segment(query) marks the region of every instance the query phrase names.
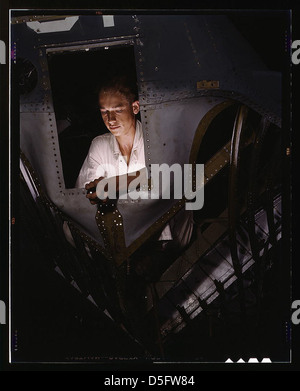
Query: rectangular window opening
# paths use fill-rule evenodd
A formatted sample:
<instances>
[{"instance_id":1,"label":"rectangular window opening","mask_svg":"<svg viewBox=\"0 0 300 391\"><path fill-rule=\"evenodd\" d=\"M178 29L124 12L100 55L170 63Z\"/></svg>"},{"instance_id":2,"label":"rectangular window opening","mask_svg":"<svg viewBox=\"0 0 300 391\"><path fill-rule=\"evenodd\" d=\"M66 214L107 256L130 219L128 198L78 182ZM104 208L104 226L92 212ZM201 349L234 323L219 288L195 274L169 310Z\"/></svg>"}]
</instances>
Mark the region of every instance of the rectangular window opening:
<instances>
[{"instance_id":1,"label":"rectangular window opening","mask_svg":"<svg viewBox=\"0 0 300 391\"><path fill-rule=\"evenodd\" d=\"M109 43L98 48L94 45L76 50L65 50L61 49L47 51L48 57L49 73L60 148L65 184L67 189L74 188L78 174L88 152L91 142L95 137L108 132L103 122L98 105L98 90L102 83L110 76L120 74L128 76L136 83L136 69L133 45L125 45L119 46Z\"/></svg>"}]
</instances>

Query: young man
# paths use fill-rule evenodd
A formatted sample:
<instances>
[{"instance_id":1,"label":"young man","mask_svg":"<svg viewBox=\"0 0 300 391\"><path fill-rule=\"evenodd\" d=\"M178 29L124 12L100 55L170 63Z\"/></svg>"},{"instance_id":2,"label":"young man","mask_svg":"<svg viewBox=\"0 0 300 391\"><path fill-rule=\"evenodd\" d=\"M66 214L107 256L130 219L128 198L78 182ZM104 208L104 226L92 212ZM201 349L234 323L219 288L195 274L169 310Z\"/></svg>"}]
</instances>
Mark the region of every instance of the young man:
<instances>
[{"instance_id":1,"label":"young man","mask_svg":"<svg viewBox=\"0 0 300 391\"><path fill-rule=\"evenodd\" d=\"M144 146L142 128L141 123L135 117L139 111L139 102L135 91L125 78L118 77L108 81L101 88L99 92L99 103L101 115L106 126L110 133L99 136L93 140L86 158L81 169L75 186L88 189L94 189L101 179L105 178L116 177L130 173L136 172L145 167ZM86 194L93 205L99 201L94 190L91 194ZM131 176L127 179L131 180L135 177Z\"/></svg>"},{"instance_id":2,"label":"young man","mask_svg":"<svg viewBox=\"0 0 300 391\"><path fill-rule=\"evenodd\" d=\"M97 198L96 189L97 184L104 178L115 178L117 192L119 189L119 177L131 173L136 173L135 175L127 176L127 185L145 170L145 166L144 143L141 122L136 119L136 116L139 112L139 102L137 98L137 93L130 83L123 77L117 77L104 83L99 92L99 105L103 121L110 133L99 136L93 140L86 158L81 169L76 183L76 187L84 188L90 191L86 196L93 205L101 201ZM181 249L186 246L190 240L193 226L193 220L192 213L182 210L163 229L158 239L159 246L170 244L177 254L177 249Z\"/></svg>"}]
</instances>

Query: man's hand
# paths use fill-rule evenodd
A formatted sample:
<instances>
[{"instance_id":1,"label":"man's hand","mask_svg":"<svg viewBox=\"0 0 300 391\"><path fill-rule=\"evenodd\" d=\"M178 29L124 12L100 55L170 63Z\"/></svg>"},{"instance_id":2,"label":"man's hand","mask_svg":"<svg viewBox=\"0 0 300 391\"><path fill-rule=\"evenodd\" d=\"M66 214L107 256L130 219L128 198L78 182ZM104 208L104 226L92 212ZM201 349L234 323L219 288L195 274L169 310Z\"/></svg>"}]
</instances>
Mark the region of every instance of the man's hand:
<instances>
[{"instance_id":1,"label":"man's hand","mask_svg":"<svg viewBox=\"0 0 300 391\"><path fill-rule=\"evenodd\" d=\"M85 185L85 189L87 190L87 194L86 196L89 200L92 205L98 204L100 201L105 202L107 201L105 200L101 200L97 197L96 190L97 184L105 177L101 177Z\"/></svg>"},{"instance_id":2,"label":"man's hand","mask_svg":"<svg viewBox=\"0 0 300 391\"><path fill-rule=\"evenodd\" d=\"M146 167L140 170L129 174L124 174L120 176L112 177L108 178L108 181L114 181L115 188L116 190L117 198L119 197L119 193L123 194L128 191L128 187L131 182L137 178L141 176L141 182L144 182L149 187L148 183ZM85 185L85 189L88 191L86 197L91 201L89 202L93 205L100 203L98 202L107 203L109 198L102 200L97 197L96 188L98 184L101 180L106 179L103 177L101 177ZM108 182L104 188L105 193L107 190L108 192L109 184Z\"/></svg>"}]
</instances>

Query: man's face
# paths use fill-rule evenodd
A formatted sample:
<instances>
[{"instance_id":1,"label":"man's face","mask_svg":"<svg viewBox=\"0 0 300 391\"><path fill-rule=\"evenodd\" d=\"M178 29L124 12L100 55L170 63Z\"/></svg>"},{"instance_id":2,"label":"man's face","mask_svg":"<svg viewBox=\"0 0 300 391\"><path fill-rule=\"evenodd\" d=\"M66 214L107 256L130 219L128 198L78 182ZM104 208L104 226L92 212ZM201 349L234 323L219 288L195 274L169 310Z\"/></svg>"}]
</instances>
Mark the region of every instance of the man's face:
<instances>
[{"instance_id":1,"label":"man's face","mask_svg":"<svg viewBox=\"0 0 300 391\"><path fill-rule=\"evenodd\" d=\"M131 132L135 130L135 116L139 111L139 102L137 101L130 103L126 97L126 96L119 92L113 91L106 91L100 93L99 98L99 102L101 114L104 122L106 126L113 135L117 137L118 136L130 134Z\"/></svg>"}]
</instances>

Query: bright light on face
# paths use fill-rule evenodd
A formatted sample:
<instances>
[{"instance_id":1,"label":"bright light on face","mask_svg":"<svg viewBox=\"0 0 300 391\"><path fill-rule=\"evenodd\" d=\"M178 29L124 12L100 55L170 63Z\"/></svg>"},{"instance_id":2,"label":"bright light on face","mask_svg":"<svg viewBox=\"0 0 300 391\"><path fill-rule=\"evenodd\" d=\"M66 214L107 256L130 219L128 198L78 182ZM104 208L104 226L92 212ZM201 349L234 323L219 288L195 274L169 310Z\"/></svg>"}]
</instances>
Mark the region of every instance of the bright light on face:
<instances>
[{"instance_id":1,"label":"bright light on face","mask_svg":"<svg viewBox=\"0 0 300 391\"><path fill-rule=\"evenodd\" d=\"M116 137L129 134L135 131L135 116L139 111L139 102L137 101L130 103L126 96L119 92L113 91L101 91L99 97L99 101L100 111L104 122L109 131Z\"/></svg>"}]
</instances>

